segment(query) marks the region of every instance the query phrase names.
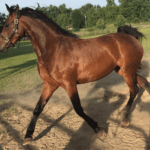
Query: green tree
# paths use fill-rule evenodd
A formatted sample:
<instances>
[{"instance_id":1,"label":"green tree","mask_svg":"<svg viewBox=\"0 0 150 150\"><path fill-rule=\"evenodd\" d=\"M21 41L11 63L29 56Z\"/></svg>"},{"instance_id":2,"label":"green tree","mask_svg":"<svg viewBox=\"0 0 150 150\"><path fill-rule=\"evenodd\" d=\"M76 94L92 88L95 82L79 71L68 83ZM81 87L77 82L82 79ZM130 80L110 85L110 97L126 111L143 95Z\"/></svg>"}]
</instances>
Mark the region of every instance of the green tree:
<instances>
[{"instance_id":1,"label":"green tree","mask_svg":"<svg viewBox=\"0 0 150 150\"><path fill-rule=\"evenodd\" d=\"M108 10L104 13L106 13L106 20L109 22L111 22L115 20L117 15L119 14L119 7L115 4L114 0L107 0L106 10Z\"/></svg>"},{"instance_id":2,"label":"green tree","mask_svg":"<svg viewBox=\"0 0 150 150\"><path fill-rule=\"evenodd\" d=\"M146 0L119 0L120 6L120 10L119 10L121 15L123 15L126 19L127 17L128 22L132 22L137 21L137 19L133 19L136 18L138 18L138 20L143 20L147 20L150 16L150 0L144 1Z\"/></svg>"},{"instance_id":3,"label":"green tree","mask_svg":"<svg viewBox=\"0 0 150 150\"><path fill-rule=\"evenodd\" d=\"M98 29L102 29L102 30L106 28L106 25L103 19L99 19L96 24L96 26Z\"/></svg>"},{"instance_id":4,"label":"green tree","mask_svg":"<svg viewBox=\"0 0 150 150\"><path fill-rule=\"evenodd\" d=\"M3 26L5 23L7 17L4 13L0 13L0 26Z\"/></svg>"},{"instance_id":5,"label":"green tree","mask_svg":"<svg viewBox=\"0 0 150 150\"><path fill-rule=\"evenodd\" d=\"M114 27L118 27L121 26L125 24L126 20L122 15L118 15L114 25L116 26Z\"/></svg>"},{"instance_id":6,"label":"green tree","mask_svg":"<svg viewBox=\"0 0 150 150\"><path fill-rule=\"evenodd\" d=\"M63 4L58 7L58 8L61 12L62 13L67 13L67 9L65 4Z\"/></svg>"},{"instance_id":7,"label":"green tree","mask_svg":"<svg viewBox=\"0 0 150 150\"><path fill-rule=\"evenodd\" d=\"M48 7L47 8L47 16L52 19L52 20L56 22L57 20L58 15L62 13L61 12L59 8L55 6L51 5Z\"/></svg>"},{"instance_id":8,"label":"green tree","mask_svg":"<svg viewBox=\"0 0 150 150\"><path fill-rule=\"evenodd\" d=\"M62 13L58 15L57 20L58 21L56 21L59 26L65 29L68 29L66 28L69 24L69 19L67 14L63 13Z\"/></svg>"},{"instance_id":9,"label":"green tree","mask_svg":"<svg viewBox=\"0 0 150 150\"><path fill-rule=\"evenodd\" d=\"M88 14L86 14L88 10L89 10L94 6L92 4L88 3L87 4L81 7L80 10L82 14L82 15L86 16Z\"/></svg>"},{"instance_id":10,"label":"green tree","mask_svg":"<svg viewBox=\"0 0 150 150\"><path fill-rule=\"evenodd\" d=\"M98 6L97 11L98 19L101 19L106 20L106 14L107 12L106 7L101 7L103 8L99 7Z\"/></svg>"},{"instance_id":11,"label":"green tree","mask_svg":"<svg viewBox=\"0 0 150 150\"><path fill-rule=\"evenodd\" d=\"M71 15L72 21L72 25L74 29L79 29L79 28L84 16L82 15L80 10L78 9L74 9L76 10L73 10Z\"/></svg>"},{"instance_id":12,"label":"green tree","mask_svg":"<svg viewBox=\"0 0 150 150\"><path fill-rule=\"evenodd\" d=\"M96 25L97 20L98 16L96 11L93 6L92 8L88 10L87 15L87 21L88 27L92 27Z\"/></svg>"}]
</instances>

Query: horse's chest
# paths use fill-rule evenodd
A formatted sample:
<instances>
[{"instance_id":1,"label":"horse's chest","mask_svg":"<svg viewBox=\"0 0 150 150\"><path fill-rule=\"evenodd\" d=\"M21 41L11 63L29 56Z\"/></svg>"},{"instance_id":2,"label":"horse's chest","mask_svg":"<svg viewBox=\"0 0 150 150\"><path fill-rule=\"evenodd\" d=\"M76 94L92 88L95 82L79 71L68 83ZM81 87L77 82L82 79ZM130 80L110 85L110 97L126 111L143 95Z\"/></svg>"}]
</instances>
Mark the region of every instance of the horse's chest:
<instances>
[{"instance_id":1,"label":"horse's chest","mask_svg":"<svg viewBox=\"0 0 150 150\"><path fill-rule=\"evenodd\" d=\"M38 68L39 74L41 78L44 82L48 82L54 84L58 84L56 82L51 76L48 72L48 71L45 66L41 63L38 63Z\"/></svg>"}]
</instances>

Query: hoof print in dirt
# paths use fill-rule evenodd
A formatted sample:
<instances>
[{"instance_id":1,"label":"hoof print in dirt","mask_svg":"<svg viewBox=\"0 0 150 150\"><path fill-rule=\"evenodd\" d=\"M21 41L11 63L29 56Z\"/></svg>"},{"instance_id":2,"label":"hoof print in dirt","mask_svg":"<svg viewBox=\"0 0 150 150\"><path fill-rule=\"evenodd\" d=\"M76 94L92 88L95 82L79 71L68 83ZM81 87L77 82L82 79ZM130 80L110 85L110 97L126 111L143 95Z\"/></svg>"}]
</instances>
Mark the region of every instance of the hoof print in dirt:
<instances>
[{"instance_id":1,"label":"hoof print in dirt","mask_svg":"<svg viewBox=\"0 0 150 150\"><path fill-rule=\"evenodd\" d=\"M98 139L102 140L102 141L106 138L107 134L104 130L103 128L99 127L98 126L95 130L96 134Z\"/></svg>"}]
</instances>

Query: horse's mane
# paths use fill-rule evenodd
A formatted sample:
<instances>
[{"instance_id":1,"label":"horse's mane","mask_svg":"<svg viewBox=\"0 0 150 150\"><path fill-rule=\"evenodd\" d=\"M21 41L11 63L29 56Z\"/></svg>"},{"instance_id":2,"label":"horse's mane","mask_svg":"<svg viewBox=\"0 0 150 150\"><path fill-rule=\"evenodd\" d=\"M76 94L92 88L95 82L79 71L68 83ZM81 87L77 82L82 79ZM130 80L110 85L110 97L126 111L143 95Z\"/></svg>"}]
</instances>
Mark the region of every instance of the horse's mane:
<instances>
[{"instance_id":1,"label":"horse's mane","mask_svg":"<svg viewBox=\"0 0 150 150\"><path fill-rule=\"evenodd\" d=\"M3 26L0 26L0 34L3 28Z\"/></svg>"},{"instance_id":2,"label":"horse's mane","mask_svg":"<svg viewBox=\"0 0 150 150\"><path fill-rule=\"evenodd\" d=\"M56 30L62 34L62 35L76 38L79 38L78 35L71 33L70 32L65 30L66 29L63 29L56 23L50 18L48 18L46 14L43 13L43 12L36 9L37 10L33 10L32 8L24 7L26 8L23 8L20 10L19 11L20 18L22 16L26 16L37 19L44 20L44 21L49 23L53 25L56 29ZM16 6L11 6L10 9L10 13L11 13L15 12Z\"/></svg>"}]
</instances>

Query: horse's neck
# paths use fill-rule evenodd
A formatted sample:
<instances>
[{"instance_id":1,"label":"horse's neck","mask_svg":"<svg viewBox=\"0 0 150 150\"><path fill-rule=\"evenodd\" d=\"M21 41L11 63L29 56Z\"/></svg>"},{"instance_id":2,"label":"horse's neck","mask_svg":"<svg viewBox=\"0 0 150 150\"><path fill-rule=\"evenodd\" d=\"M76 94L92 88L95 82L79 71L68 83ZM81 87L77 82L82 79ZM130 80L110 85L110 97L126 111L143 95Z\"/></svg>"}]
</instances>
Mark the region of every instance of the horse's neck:
<instances>
[{"instance_id":1,"label":"horse's neck","mask_svg":"<svg viewBox=\"0 0 150 150\"><path fill-rule=\"evenodd\" d=\"M36 53L38 58L42 58L42 56L47 54L48 53L50 54L53 49L51 48L53 44L53 48L54 48L54 44L55 46L57 40L57 36L53 28L53 26L51 29L49 25L42 21L37 19L34 19L30 18L27 27L28 25L27 29L27 33L30 38L30 40Z\"/></svg>"}]
</instances>

